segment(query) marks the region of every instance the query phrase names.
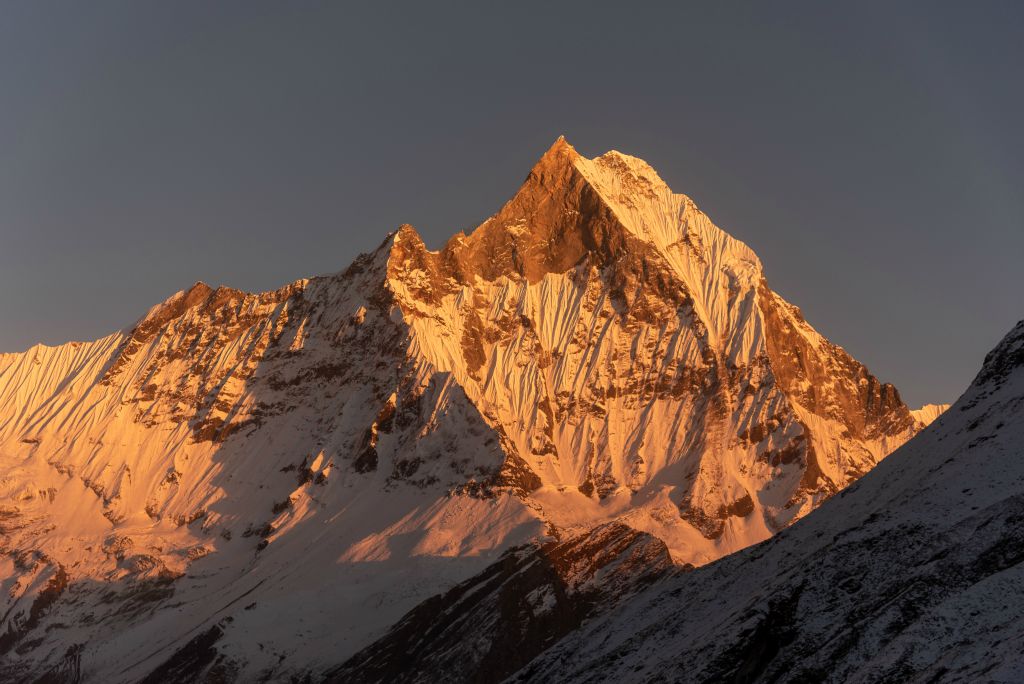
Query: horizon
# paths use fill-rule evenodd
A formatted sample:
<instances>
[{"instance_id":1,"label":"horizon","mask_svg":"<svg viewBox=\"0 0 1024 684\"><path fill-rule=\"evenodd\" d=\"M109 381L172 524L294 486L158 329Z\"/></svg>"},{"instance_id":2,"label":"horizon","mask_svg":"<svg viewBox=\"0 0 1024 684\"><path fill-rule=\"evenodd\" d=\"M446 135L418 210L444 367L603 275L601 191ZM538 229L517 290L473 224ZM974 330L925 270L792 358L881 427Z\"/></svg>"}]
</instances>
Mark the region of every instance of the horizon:
<instances>
[{"instance_id":1,"label":"horizon","mask_svg":"<svg viewBox=\"0 0 1024 684\"><path fill-rule=\"evenodd\" d=\"M675 192L687 195L720 227L758 253L773 289L802 309L811 325L898 389L909 406L955 401L988 350L1019 318L1024 241L1018 192L1024 138L1014 123L1024 111L1022 94L1001 85L1022 53L1013 36L1023 11L1013 5L997 6L1001 22L949 6L849 8L837 14L805 4L774 11L667 10L656 26L638 16L614 17L602 7L578 17L565 6L548 10L552 24L535 25L529 8L503 10L502 36L531 36L540 52L525 61L486 50L494 19L467 9L457 14L262 6L246 13L185 3L176 7L13 8L4 27L0 135L8 153L0 204L5 249L0 256L0 352L22 352L33 345L95 339L129 326L152 306L197 281L259 292L343 268L403 222L415 226L431 250L494 213L514 192L533 162L561 132L588 158L613 148L648 161ZM630 34L631 50L605 50L591 38ZM675 26L700 27L700 34L673 41ZM577 29L566 36L551 29L565 23ZM374 62L373 78L359 65ZM444 46L427 35L449 36Z\"/></svg>"}]
</instances>

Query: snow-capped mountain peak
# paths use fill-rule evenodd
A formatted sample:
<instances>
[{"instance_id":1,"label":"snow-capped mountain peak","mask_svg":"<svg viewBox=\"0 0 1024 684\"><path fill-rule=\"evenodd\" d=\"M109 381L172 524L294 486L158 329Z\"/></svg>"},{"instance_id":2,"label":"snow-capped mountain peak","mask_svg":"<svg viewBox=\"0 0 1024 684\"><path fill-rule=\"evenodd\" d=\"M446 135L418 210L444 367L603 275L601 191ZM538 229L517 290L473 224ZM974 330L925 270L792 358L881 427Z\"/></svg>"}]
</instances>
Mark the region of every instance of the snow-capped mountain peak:
<instances>
[{"instance_id":1,"label":"snow-capped mountain peak","mask_svg":"<svg viewBox=\"0 0 1024 684\"><path fill-rule=\"evenodd\" d=\"M25 651L7 667L10 677L40 676L62 660L74 633L86 645L76 663L101 681L133 681L190 652L192 640L208 634L224 667L242 679L275 678L339 662L363 646L418 601L462 581L516 543L572 539L597 525L625 525L660 539L676 562L699 566L782 530L867 471L921 428L894 390L811 327L796 308L771 291L753 251L715 226L686 196L674 194L646 162L615 152L587 160L561 138L537 162L518 191L493 217L432 252L408 224L338 274L299 280L272 292L250 293L198 283L157 305L132 327L104 338L0 357L0 490L4 497L2 546L9 554L5 653ZM303 619L310 631L300 644L282 630L281 614ZM141 591L148 597L136 611L124 608ZM365 615L339 626L338 615ZM212 606L210 594L234 597ZM123 654L146 651L128 664Z\"/></svg>"}]
</instances>

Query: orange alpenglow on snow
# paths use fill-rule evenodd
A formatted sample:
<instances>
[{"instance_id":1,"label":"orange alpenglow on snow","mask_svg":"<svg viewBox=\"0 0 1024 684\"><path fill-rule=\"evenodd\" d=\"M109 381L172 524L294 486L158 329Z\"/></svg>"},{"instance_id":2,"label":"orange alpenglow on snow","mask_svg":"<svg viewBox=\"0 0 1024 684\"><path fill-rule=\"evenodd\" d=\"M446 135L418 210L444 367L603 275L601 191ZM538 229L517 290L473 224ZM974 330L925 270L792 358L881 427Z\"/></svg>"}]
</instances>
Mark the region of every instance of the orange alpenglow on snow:
<instances>
[{"instance_id":1,"label":"orange alpenglow on snow","mask_svg":"<svg viewBox=\"0 0 1024 684\"><path fill-rule=\"evenodd\" d=\"M340 273L297 281L276 291L256 294L198 284L158 305L133 327L98 340L0 355L0 478L5 612L12 617L0 653L20 653L0 673L34 678L60 666L71 643L87 643L86 662L96 681L135 681L147 675L166 676L176 654L210 643L243 681L267 672L284 677L279 654L312 669L336 664L360 649L419 602L478 572L513 545L568 538L602 524L612 538L636 542L620 525L657 537L673 563L701 565L770 537L868 471L942 411L934 407L911 413L894 389L812 328L797 309L770 290L756 254L713 224L687 196L674 194L646 162L614 151L588 160L561 137L537 163L516 195L483 225L431 252L408 225Z\"/></svg>"}]
</instances>

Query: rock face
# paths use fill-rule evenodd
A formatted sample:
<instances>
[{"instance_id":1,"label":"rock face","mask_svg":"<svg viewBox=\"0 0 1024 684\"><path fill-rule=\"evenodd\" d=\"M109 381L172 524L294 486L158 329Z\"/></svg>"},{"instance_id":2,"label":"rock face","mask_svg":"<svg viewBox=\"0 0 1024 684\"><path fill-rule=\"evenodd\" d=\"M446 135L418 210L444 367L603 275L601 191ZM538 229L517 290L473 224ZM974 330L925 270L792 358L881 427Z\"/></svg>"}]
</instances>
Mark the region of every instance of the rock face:
<instances>
[{"instance_id":1,"label":"rock face","mask_svg":"<svg viewBox=\"0 0 1024 684\"><path fill-rule=\"evenodd\" d=\"M846 682L1015 682L1024 680L1024 625L1019 618L1024 606L1024 421L1024 320L991 352L970 389L932 426L804 520L763 543L690 573L675 573L592 620L523 669L511 681Z\"/></svg>"},{"instance_id":2,"label":"rock face","mask_svg":"<svg viewBox=\"0 0 1024 684\"><path fill-rule=\"evenodd\" d=\"M922 427L894 390L810 327L798 310L770 290L756 255L718 228L685 196L674 194L645 162L616 152L587 160L561 139L538 162L517 194L490 220L434 252L406 225L344 271L257 295L199 284L156 306L133 327L98 340L0 355L0 573L3 584L2 677L93 681L279 679L326 671L365 647L418 602L476 574L514 545L571 539L605 523L623 524L662 540L675 562L702 565L780 531L869 470Z\"/></svg>"}]
</instances>

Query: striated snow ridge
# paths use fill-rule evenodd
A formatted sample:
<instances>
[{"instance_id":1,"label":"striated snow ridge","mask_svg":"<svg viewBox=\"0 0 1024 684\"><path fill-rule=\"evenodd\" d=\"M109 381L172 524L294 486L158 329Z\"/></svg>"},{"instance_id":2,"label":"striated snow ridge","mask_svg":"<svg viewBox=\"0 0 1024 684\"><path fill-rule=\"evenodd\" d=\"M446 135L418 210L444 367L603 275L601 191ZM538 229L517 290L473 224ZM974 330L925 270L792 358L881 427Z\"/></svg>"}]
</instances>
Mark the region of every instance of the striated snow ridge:
<instances>
[{"instance_id":1,"label":"striated snow ridge","mask_svg":"<svg viewBox=\"0 0 1024 684\"><path fill-rule=\"evenodd\" d=\"M911 414L915 420L923 426L929 425L945 412L951 406L948 404L924 404L920 409L911 410Z\"/></svg>"}]
</instances>

